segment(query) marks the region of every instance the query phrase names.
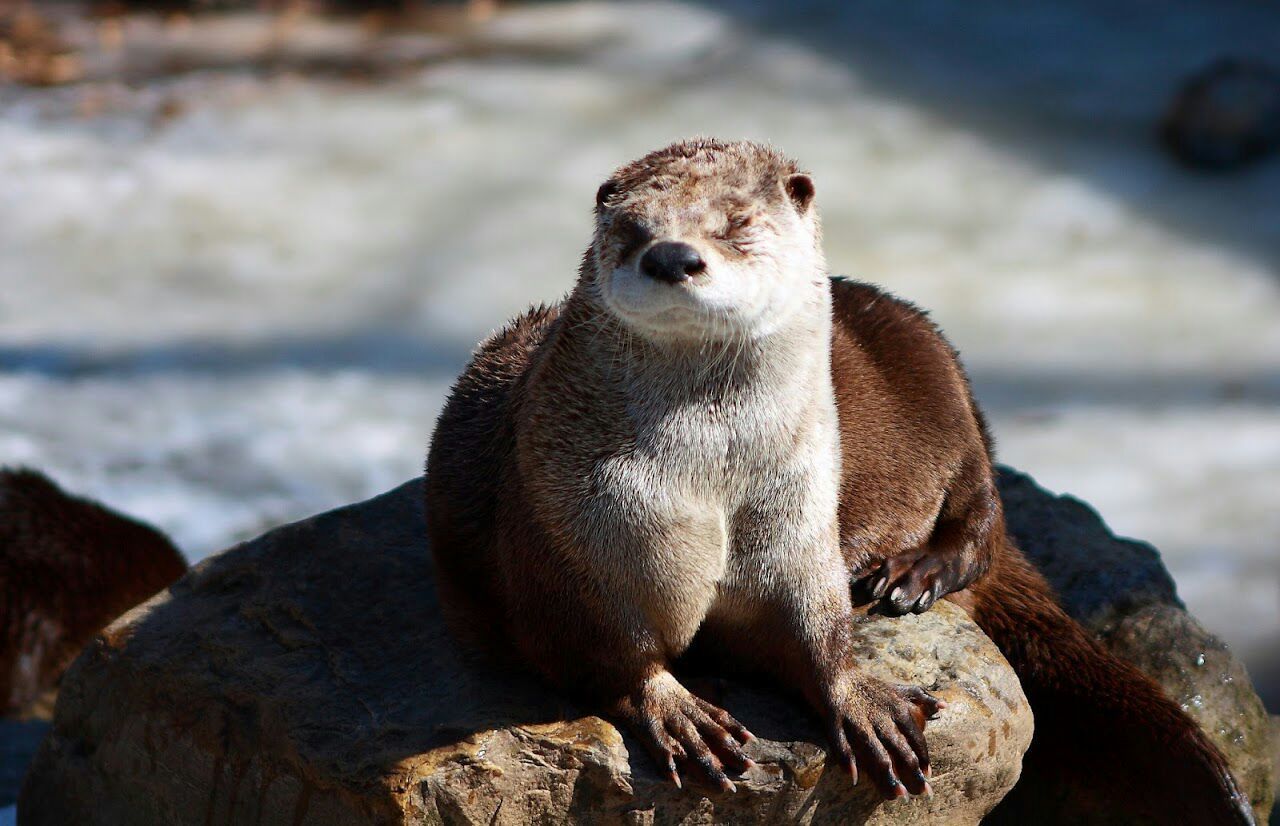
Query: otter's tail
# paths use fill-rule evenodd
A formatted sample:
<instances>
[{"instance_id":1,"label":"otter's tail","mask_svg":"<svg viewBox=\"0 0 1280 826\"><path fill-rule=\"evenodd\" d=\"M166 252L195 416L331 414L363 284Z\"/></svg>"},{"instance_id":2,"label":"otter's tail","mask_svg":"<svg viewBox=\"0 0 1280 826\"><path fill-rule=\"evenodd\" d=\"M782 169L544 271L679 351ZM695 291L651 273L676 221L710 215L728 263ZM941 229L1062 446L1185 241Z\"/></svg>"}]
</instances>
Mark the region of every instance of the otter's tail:
<instances>
[{"instance_id":1,"label":"otter's tail","mask_svg":"<svg viewBox=\"0 0 1280 826\"><path fill-rule=\"evenodd\" d=\"M1170 823L1223 824L1256 824L1250 803L1238 787L1221 752L1161 688L1134 667L1106 651L1050 597L1052 588L1017 548L1006 542L988 575L971 587L975 621L996 643L1019 676L1035 716L1035 736L1025 762L1029 781L1021 796L1016 788L1002 813L1021 810L1017 797L1035 793L1039 766L1059 777L1069 774L1075 798L1101 814L1121 804L1135 814ZM1045 801L1040 799L1036 809L1043 814Z\"/></svg>"}]
</instances>

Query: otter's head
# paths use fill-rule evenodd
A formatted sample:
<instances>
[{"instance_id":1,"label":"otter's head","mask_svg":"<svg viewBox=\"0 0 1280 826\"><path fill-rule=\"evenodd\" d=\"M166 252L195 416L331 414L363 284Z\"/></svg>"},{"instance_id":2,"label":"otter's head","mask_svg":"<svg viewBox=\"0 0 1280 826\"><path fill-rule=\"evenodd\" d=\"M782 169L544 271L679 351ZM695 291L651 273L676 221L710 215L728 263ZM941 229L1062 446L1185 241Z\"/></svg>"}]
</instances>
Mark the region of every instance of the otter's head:
<instances>
[{"instance_id":1,"label":"otter's head","mask_svg":"<svg viewBox=\"0 0 1280 826\"><path fill-rule=\"evenodd\" d=\"M670 145L617 170L598 190L595 237L582 274L599 295L607 311L618 317L628 328L651 340L705 340L755 338L771 334L827 287L812 180L791 160L763 144L700 139Z\"/></svg>"}]
</instances>

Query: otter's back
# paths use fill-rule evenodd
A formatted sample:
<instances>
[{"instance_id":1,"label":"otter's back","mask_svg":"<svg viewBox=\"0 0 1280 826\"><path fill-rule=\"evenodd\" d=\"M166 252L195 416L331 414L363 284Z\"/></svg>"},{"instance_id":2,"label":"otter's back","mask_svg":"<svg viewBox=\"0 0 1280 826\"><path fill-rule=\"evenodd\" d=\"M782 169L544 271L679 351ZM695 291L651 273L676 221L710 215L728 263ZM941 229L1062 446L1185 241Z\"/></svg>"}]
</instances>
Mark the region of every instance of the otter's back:
<instances>
[{"instance_id":1,"label":"otter's back","mask_svg":"<svg viewBox=\"0 0 1280 826\"><path fill-rule=\"evenodd\" d=\"M924 311L869 284L833 277L833 376L840 418L842 451L841 535L846 548L900 548L912 544L931 527L946 496L955 496L957 483L979 485L989 470L990 441L956 353Z\"/></svg>"}]
</instances>

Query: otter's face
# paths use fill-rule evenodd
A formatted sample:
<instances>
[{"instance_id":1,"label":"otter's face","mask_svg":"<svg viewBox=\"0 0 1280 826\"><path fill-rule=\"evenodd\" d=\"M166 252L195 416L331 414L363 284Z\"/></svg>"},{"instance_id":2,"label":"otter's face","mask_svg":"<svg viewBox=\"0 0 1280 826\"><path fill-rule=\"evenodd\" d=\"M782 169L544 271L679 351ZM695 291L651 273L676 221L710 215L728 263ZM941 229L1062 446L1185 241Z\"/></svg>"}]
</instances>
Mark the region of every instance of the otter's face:
<instances>
[{"instance_id":1,"label":"otter's face","mask_svg":"<svg viewBox=\"0 0 1280 826\"><path fill-rule=\"evenodd\" d=\"M597 226L587 278L593 279L607 310L648 339L701 341L757 338L773 333L826 286L811 179L772 151L751 145L727 144L727 151L645 159L623 169L601 187L597 196Z\"/></svg>"}]
</instances>

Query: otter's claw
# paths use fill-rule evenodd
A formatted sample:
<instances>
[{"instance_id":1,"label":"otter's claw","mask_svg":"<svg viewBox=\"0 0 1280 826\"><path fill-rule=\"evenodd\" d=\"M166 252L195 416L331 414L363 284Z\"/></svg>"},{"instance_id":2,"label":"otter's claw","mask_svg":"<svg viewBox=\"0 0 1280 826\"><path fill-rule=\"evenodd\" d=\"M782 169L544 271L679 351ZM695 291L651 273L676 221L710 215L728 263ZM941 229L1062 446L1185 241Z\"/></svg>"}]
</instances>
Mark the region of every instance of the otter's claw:
<instances>
[{"instance_id":1,"label":"otter's claw","mask_svg":"<svg viewBox=\"0 0 1280 826\"><path fill-rule=\"evenodd\" d=\"M914 550L898 554L854 575L852 586L853 596L857 604L875 603L873 611L894 616L928 611L941 597L968 586L980 572L964 558L957 554L942 554L925 550Z\"/></svg>"},{"instance_id":2,"label":"otter's claw","mask_svg":"<svg viewBox=\"0 0 1280 826\"><path fill-rule=\"evenodd\" d=\"M870 778L884 798L891 799L913 795L930 795L932 791L928 779L931 775L927 745L923 733L927 720L935 719L945 702L914 686L896 686L869 679L859 686L853 696L838 703L828 721L829 734L835 759L849 772L856 784L859 778L859 769Z\"/></svg>"},{"instance_id":3,"label":"otter's claw","mask_svg":"<svg viewBox=\"0 0 1280 826\"><path fill-rule=\"evenodd\" d=\"M677 786L681 786L680 771L693 776L724 792L735 793L736 787L726 773L726 769L738 775L755 765L742 747L754 737L744 726L722 709L690 693L673 678L667 677L649 681L636 698L628 699L617 712L626 720L658 764L660 773Z\"/></svg>"}]
</instances>

